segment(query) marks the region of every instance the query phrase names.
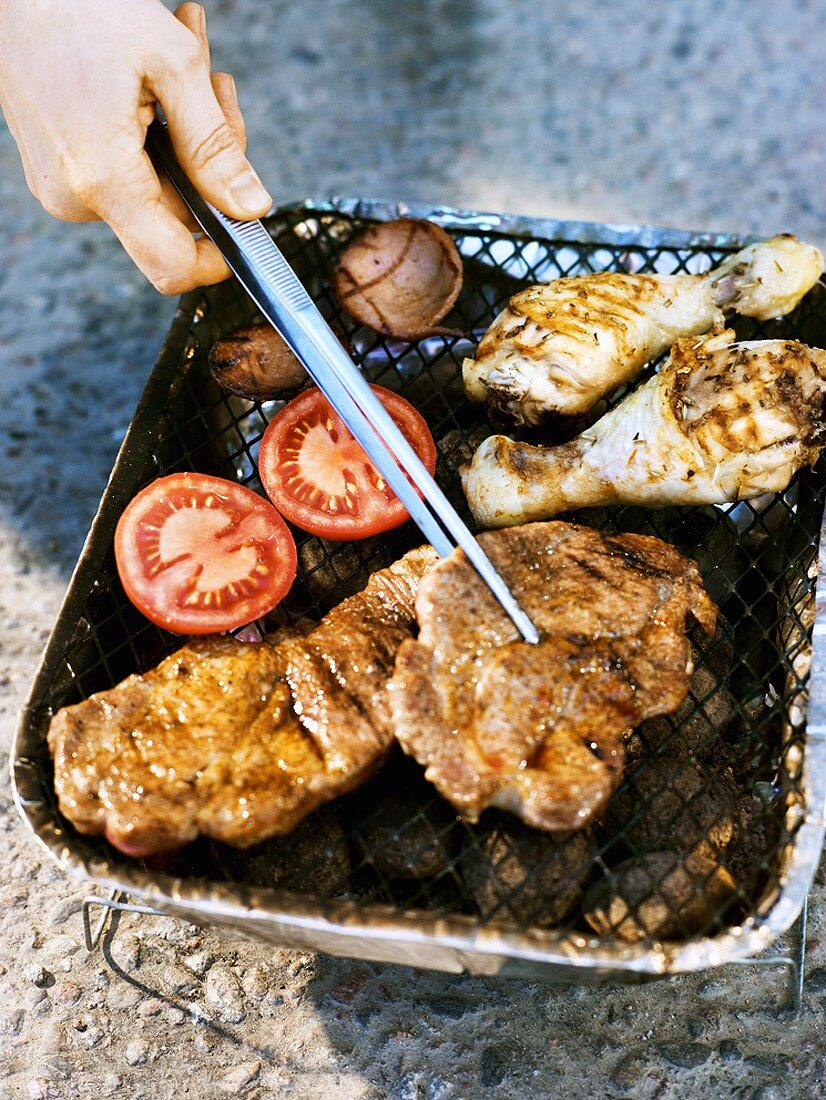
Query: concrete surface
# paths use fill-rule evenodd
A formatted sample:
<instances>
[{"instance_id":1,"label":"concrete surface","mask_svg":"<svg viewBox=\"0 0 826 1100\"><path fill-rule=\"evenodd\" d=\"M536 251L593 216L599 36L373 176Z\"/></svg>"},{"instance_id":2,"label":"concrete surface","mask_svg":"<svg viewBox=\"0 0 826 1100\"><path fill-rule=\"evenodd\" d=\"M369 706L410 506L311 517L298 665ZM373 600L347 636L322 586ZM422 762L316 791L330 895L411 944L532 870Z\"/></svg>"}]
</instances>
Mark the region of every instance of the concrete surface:
<instances>
[{"instance_id":1,"label":"concrete surface","mask_svg":"<svg viewBox=\"0 0 826 1100\"><path fill-rule=\"evenodd\" d=\"M207 0L216 64L236 73L255 162L276 196L361 193L518 211L754 231L789 230L822 244L824 236L823 11L820 0L697 0L693 3L472 0L447 2ZM119 973L80 947L79 888L45 862L11 810L4 767L0 828L0 1096L5 1098L124 1097L372 1098L579 1097L744 1097L760 1100L826 1096L824 876L815 888L806 1005L797 1020L783 1013L780 974L736 970L608 991L457 978L234 944L171 920L125 919L113 946ZM9 134L0 132L0 350L0 750L7 751L19 707L126 424L174 308L146 286L103 227L55 224L28 197Z\"/></svg>"}]
</instances>

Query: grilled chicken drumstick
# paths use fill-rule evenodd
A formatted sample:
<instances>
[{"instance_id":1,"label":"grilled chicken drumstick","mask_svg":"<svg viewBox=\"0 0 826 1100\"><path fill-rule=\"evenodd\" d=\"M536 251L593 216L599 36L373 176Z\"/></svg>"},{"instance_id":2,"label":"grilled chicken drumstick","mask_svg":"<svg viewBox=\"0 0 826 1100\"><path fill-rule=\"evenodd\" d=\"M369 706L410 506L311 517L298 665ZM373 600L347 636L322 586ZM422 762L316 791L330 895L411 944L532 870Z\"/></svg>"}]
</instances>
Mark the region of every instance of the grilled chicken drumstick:
<instances>
[{"instance_id":1,"label":"grilled chicken drumstick","mask_svg":"<svg viewBox=\"0 0 826 1100\"><path fill-rule=\"evenodd\" d=\"M547 831L581 829L595 817L620 781L626 735L644 719L676 710L687 693L691 649L686 634L689 615L711 632L717 611L702 587L696 566L657 538L635 535L613 536L559 521L482 534L479 541L542 635L539 645L518 641L513 626L460 550L437 563L422 581L415 601L420 637L402 642L388 690L397 739L426 769L426 778L471 822L489 805L517 813L527 824Z\"/></svg>"},{"instance_id":2,"label":"grilled chicken drumstick","mask_svg":"<svg viewBox=\"0 0 826 1100\"><path fill-rule=\"evenodd\" d=\"M548 448L532 446L496 434L484 441L463 473L465 491L474 517L482 527L504 527L553 516L568 509L618 502L648 506L718 504L785 490L795 472L816 459L826 429L826 352L792 341L733 342L734 333L729 330L706 338L677 340L665 367L582 434L567 444Z\"/></svg>"},{"instance_id":3,"label":"grilled chicken drumstick","mask_svg":"<svg viewBox=\"0 0 826 1100\"><path fill-rule=\"evenodd\" d=\"M665 352L677 338L702 334L722 324L724 315L736 313L764 320L789 313L817 280L824 267L821 252L789 235L781 235L751 246L725 260L718 268L704 275L669 275L605 273L558 279L548 284L531 286L515 294L481 340L474 358L463 361L463 379L470 399L485 403L517 423L540 424L547 414L578 415L592 408L602 396L636 376L645 364Z\"/></svg>"},{"instance_id":4,"label":"grilled chicken drumstick","mask_svg":"<svg viewBox=\"0 0 826 1100\"><path fill-rule=\"evenodd\" d=\"M393 732L384 691L399 645L415 628L413 602L418 583L438 557L427 545L373 575L365 589L337 606L306 636L279 636L251 645L223 635L193 640L145 675L133 675L112 689L61 710L53 719L48 738L55 765L55 784L61 811L84 834L102 834L128 855L142 856L176 848L203 834L242 848L290 831L317 806L360 785L379 766L392 742Z\"/></svg>"}]
</instances>

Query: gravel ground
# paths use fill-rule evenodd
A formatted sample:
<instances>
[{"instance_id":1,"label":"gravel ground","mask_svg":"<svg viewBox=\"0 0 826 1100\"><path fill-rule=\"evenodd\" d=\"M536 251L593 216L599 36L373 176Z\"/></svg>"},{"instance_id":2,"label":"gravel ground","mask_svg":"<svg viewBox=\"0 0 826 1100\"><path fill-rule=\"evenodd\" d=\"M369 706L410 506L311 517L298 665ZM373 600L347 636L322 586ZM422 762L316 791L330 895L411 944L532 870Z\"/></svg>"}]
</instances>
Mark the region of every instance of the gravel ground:
<instances>
[{"instance_id":1,"label":"gravel ground","mask_svg":"<svg viewBox=\"0 0 826 1100\"><path fill-rule=\"evenodd\" d=\"M216 64L236 73L256 165L278 198L353 192L531 213L762 232L789 230L822 244L824 186L822 4L710 0L673 4L506 0L267 3L262 0L207 0ZM805 1006L795 1019L784 1010L780 973L736 969L611 991L454 977L234 943L171 919L123 919L107 963L82 948L79 907L84 891L45 861L12 810L4 768L0 809L0 1094L10 1100L93 1096L298 1098L649 1097L746 1097L757 1100L823 1096L826 1077L824 876L815 888ZM7 752L18 710L126 425L174 308L147 287L102 226L53 223L27 194L10 137L0 133L0 350L0 751Z\"/></svg>"}]
</instances>

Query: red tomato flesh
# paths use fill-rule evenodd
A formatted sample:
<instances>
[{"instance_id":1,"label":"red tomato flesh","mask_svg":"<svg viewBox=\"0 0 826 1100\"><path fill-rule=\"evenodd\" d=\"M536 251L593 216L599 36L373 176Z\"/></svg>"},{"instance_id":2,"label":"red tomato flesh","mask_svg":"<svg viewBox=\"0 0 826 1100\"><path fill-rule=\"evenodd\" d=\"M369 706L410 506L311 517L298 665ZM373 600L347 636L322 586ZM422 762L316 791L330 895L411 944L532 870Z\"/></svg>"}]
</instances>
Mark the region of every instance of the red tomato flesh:
<instances>
[{"instance_id":1,"label":"red tomato flesh","mask_svg":"<svg viewBox=\"0 0 826 1100\"><path fill-rule=\"evenodd\" d=\"M288 592L298 567L295 544L289 529L270 503L247 488L220 478L194 473L180 473L157 479L135 496L122 515L115 533L115 552L118 571L126 594L148 619L167 630L185 634L217 633L237 628L271 611Z\"/></svg>"},{"instance_id":2,"label":"red tomato flesh","mask_svg":"<svg viewBox=\"0 0 826 1100\"><path fill-rule=\"evenodd\" d=\"M392 529L409 519L409 515L319 390L315 388L303 392L278 412L266 429L259 450L259 476L268 495L280 513L297 526L313 534L332 540L359 539ZM432 475L436 464L436 448L426 422L410 404L392 391L376 385L372 388Z\"/></svg>"}]
</instances>

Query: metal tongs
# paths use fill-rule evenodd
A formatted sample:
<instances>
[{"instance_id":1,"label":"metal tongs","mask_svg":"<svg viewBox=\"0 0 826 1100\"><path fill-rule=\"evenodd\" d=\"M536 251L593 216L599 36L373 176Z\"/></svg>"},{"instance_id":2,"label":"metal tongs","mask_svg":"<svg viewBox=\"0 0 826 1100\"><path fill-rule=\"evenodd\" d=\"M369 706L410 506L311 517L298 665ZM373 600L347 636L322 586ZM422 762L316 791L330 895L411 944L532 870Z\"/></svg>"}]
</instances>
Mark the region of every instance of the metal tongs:
<instances>
[{"instance_id":1,"label":"metal tongs","mask_svg":"<svg viewBox=\"0 0 826 1100\"><path fill-rule=\"evenodd\" d=\"M527 643L538 643L538 632L478 543L347 354L260 220L242 222L224 215L199 194L177 162L165 125L158 119L147 128L147 148L157 160L208 237L216 244L236 277L264 315L289 346L438 554L444 558L459 545Z\"/></svg>"}]
</instances>

